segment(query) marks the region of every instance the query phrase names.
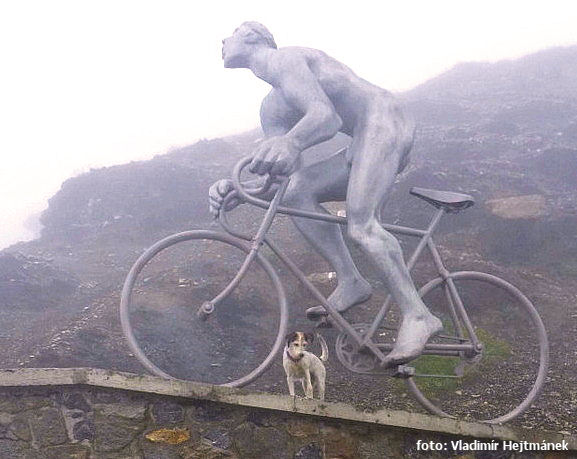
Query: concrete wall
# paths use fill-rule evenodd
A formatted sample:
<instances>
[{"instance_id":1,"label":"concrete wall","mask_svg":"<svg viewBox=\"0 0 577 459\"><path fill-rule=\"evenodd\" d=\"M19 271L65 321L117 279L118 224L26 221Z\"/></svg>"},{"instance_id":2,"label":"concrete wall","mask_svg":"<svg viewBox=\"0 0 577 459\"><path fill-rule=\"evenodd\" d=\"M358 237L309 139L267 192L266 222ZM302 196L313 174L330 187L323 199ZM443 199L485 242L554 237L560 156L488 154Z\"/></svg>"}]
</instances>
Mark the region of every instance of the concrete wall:
<instances>
[{"instance_id":1,"label":"concrete wall","mask_svg":"<svg viewBox=\"0 0 577 459\"><path fill-rule=\"evenodd\" d=\"M361 412L346 404L324 403L285 396L250 393L246 391L94 369L24 369L0 371L0 458L158 458L381 458L420 457L476 457L470 451L451 448L451 441L462 440L469 446L476 440L486 445L506 440L517 442L564 442L574 451L553 457L577 457L577 441L575 437L457 421L418 414L386 410L371 413ZM435 453L418 450L418 440L449 445L445 451ZM531 454L526 457L546 457L543 453Z\"/></svg>"}]
</instances>

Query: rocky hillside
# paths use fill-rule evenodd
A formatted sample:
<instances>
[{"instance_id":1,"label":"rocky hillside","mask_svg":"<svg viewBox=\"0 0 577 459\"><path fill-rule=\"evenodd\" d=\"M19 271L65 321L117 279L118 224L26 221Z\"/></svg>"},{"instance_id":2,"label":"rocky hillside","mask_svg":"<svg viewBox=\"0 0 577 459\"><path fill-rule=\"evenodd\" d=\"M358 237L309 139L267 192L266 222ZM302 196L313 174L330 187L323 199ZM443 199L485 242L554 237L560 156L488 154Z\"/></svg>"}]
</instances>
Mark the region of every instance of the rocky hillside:
<instances>
[{"instance_id":1,"label":"rocky hillside","mask_svg":"<svg viewBox=\"0 0 577 459\"><path fill-rule=\"evenodd\" d=\"M494 272L514 282L537 303L550 333L554 354L548 392L530 421L561 429L576 428L571 420L577 415L577 368L574 348L577 301L575 294L577 267L577 83L577 46L548 50L516 60L493 63L464 63L403 95L420 125L410 166L399 180L393 195L381 213L384 221L424 226L430 217L430 206L407 194L411 185L466 192L474 196L478 204L461 215L448 217L441 228L439 242L452 267ZM203 141L149 160L94 170L66 181L41 219L44 226L41 239L11 247L0 254L0 313L6 325L0 339L2 347L1 366L95 366L142 372L142 367L130 356L118 323L119 290L128 269L141 252L153 242L171 233L211 225L206 196L208 186L217 179L229 175L230 167L241 157L250 153L261 133L257 130L233 137ZM327 272L327 266L296 236L293 228L283 220L274 234L327 292L335 281L316 273ZM317 161L348 141L339 136L311 153L306 161ZM254 227L256 212L238 212L235 221L242 227ZM311 303L293 284L298 302ZM281 384L271 383L270 390L284 390ZM564 400L563 410L554 409L557 400ZM411 244L402 241L408 252Z\"/></svg>"}]
</instances>

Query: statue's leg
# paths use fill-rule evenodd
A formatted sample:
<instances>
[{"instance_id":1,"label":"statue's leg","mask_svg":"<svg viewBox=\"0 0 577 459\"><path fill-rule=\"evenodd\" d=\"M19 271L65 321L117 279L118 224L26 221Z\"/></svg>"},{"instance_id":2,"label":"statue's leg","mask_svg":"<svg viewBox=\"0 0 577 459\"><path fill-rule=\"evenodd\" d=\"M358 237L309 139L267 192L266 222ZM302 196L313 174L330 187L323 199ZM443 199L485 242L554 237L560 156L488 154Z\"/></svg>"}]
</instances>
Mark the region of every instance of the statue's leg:
<instances>
[{"instance_id":1,"label":"statue's leg","mask_svg":"<svg viewBox=\"0 0 577 459\"><path fill-rule=\"evenodd\" d=\"M342 231L339 224L303 218L293 217L293 221L298 229L313 246L330 264L337 274L338 285L327 300L339 311L343 311L353 305L367 300L371 294L371 288L368 282L362 277L354 263L344 241ZM332 201L344 201L346 194L350 167L344 152L336 154L325 160L299 170L291 177L291 181L283 202L288 206L318 212L327 213L318 203ZM310 308L307 312L315 314L324 313L324 308L320 307Z\"/></svg>"},{"instance_id":2,"label":"statue's leg","mask_svg":"<svg viewBox=\"0 0 577 459\"><path fill-rule=\"evenodd\" d=\"M420 355L429 337L442 329L441 321L431 314L419 296L404 261L400 245L396 238L380 225L378 219L379 212L388 197L398 170L410 148L409 140L405 141L402 133L397 135L394 126L385 119L378 125L378 113L372 121L376 121L356 136L350 148L350 153L353 158L347 194L348 231L351 239L358 243L365 252L382 272L387 288L402 311L402 322L394 348L388 356L387 366L404 363Z\"/></svg>"}]
</instances>

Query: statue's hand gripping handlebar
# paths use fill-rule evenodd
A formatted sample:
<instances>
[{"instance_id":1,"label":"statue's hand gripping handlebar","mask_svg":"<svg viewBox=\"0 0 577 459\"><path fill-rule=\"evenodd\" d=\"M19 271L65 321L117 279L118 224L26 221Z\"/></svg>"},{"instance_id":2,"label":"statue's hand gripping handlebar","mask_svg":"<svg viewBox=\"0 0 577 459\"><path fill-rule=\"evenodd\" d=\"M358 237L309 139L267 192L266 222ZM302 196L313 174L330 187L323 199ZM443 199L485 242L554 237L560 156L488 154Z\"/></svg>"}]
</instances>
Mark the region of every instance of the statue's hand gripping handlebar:
<instances>
[{"instance_id":1,"label":"statue's hand gripping handlebar","mask_svg":"<svg viewBox=\"0 0 577 459\"><path fill-rule=\"evenodd\" d=\"M262 186L253 188L246 187L241 181L240 177L243 170L245 168L252 162L252 156L248 156L241 159L235 166L233 170L232 177L233 184L237 195L236 197L243 201L251 203L260 207L268 207L268 202L264 200L256 198L256 196L262 195L269 191L272 185L278 181L276 177L270 174L265 174ZM287 176L284 180L288 180Z\"/></svg>"}]
</instances>

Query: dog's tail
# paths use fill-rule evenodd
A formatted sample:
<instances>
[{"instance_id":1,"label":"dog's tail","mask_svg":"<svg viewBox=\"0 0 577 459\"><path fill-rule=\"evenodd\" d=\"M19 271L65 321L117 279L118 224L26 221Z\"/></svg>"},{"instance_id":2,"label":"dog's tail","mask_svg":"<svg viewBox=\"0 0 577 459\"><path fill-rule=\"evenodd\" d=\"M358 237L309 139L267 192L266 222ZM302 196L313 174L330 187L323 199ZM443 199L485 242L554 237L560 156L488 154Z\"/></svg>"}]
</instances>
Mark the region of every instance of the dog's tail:
<instances>
[{"instance_id":1,"label":"dog's tail","mask_svg":"<svg viewBox=\"0 0 577 459\"><path fill-rule=\"evenodd\" d=\"M326 342L323 336L317 332L316 336L321 346L322 352L321 351L321 356L319 357L322 362L326 362L328 359L328 347Z\"/></svg>"}]
</instances>

